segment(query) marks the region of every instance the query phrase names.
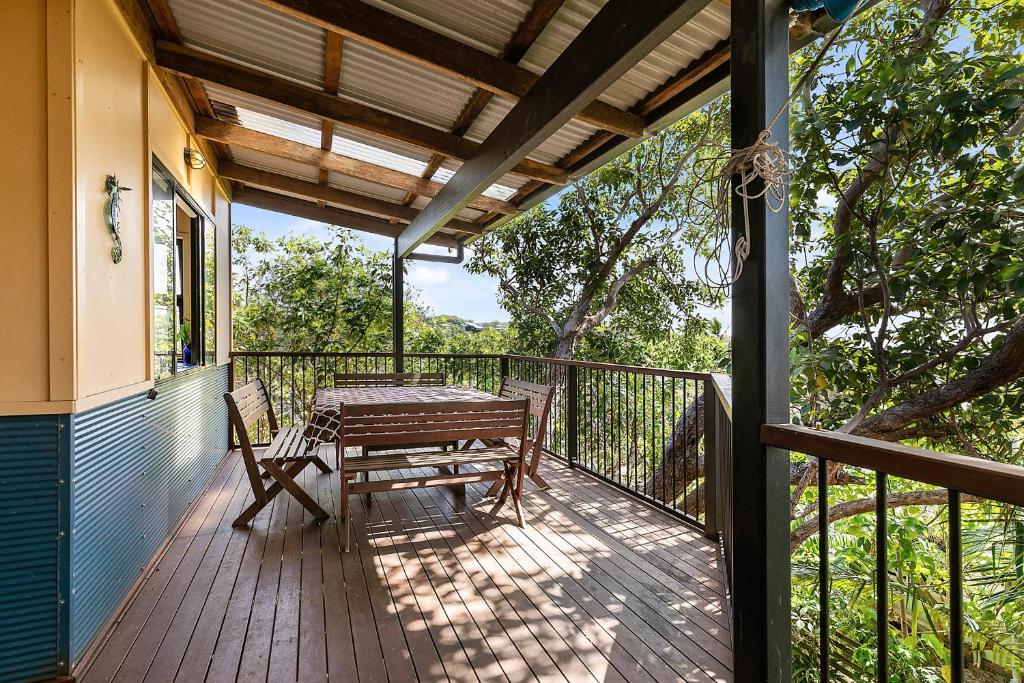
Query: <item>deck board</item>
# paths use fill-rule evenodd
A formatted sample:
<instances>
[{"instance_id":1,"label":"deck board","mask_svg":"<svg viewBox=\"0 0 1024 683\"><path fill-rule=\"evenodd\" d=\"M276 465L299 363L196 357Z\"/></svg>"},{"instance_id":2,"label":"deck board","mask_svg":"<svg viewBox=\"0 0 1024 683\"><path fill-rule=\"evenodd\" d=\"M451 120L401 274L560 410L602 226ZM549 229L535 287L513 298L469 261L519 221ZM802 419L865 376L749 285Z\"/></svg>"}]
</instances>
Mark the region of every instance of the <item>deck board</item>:
<instances>
[{"instance_id":1,"label":"deck board","mask_svg":"<svg viewBox=\"0 0 1024 683\"><path fill-rule=\"evenodd\" d=\"M86 683L115 680L134 681L496 681L731 681L731 655L724 585L716 547L697 530L551 458L541 468L552 489L539 491L529 483L524 498L527 528L515 527L510 507L491 516L486 484L468 484L465 494L444 487L377 493L369 504L362 496L352 496L352 550L341 554L337 476L306 468L300 483L333 517L318 526L291 498L281 495L245 529L232 529L229 522L251 499L238 454L233 452L102 644L76 675Z\"/></svg>"}]
</instances>

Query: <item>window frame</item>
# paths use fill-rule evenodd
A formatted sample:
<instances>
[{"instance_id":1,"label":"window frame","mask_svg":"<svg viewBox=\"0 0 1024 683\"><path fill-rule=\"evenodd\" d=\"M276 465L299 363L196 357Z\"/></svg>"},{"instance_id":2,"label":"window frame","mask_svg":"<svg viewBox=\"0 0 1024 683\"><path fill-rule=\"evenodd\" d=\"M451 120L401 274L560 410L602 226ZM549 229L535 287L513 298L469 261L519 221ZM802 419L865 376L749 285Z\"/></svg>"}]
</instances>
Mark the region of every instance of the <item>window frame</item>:
<instances>
[{"instance_id":1,"label":"window frame","mask_svg":"<svg viewBox=\"0 0 1024 683\"><path fill-rule=\"evenodd\" d=\"M206 323L207 311L206 288L207 270L205 261L207 237L212 237L210 244L216 260L216 226L211 215L198 204L165 164L154 154L152 158L152 175L159 174L168 181L175 206L171 219L174 237L173 262L174 290L180 285L183 294L188 289L191 295L190 327L191 331L192 364L179 368L177 331L180 326L176 292L172 297L173 305L174 335L172 335L170 374L158 377L154 368L154 383L166 382L182 375L198 371L216 364L216 336L212 339L206 339ZM177 214L178 202L182 203L189 217L190 262L190 282L184 282L184 261L178 248L179 239ZM217 311L217 275L214 267L213 274L212 302L215 331ZM149 247L151 251L149 281L153 278L155 266L154 243L151 235ZM153 319L155 320L155 300L150 296L149 306L154 310ZM153 199L150 198L149 221L153 216ZM212 364L207 363L208 354L213 360ZM155 356L158 351L154 348L151 355ZM150 337L154 334L156 330L150 329Z\"/></svg>"}]
</instances>

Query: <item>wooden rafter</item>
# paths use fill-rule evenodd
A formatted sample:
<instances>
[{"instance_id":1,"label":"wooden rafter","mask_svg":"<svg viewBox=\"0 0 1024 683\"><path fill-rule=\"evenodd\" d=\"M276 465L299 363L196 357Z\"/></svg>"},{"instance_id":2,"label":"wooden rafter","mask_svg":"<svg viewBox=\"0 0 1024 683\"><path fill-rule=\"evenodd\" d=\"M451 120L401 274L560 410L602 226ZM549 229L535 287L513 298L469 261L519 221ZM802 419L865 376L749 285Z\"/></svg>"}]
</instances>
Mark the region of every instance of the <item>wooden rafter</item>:
<instances>
[{"instance_id":1,"label":"wooden rafter","mask_svg":"<svg viewBox=\"0 0 1024 683\"><path fill-rule=\"evenodd\" d=\"M530 10L511 38L502 55L502 59L514 64L520 61L566 0L535 0ZM465 135L493 97L494 93L488 90L477 88L461 112L449 132L460 137ZM445 156L434 154L420 177L431 178L444 161ZM408 204L415 200L416 195L410 193L405 196L404 203Z\"/></svg>"},{"instance_id":2,"label":"wooden rafter","mask_svg":"<svg viewBox=\"0 0 1024 683\"><path fill-rule=\"evenodd\" d=\"M638 7L633 0L609 0L480 146L478 153L463 164L454 176L399 237L398 254L405 256L443 225L519 160L523 158L644 57L659 44L704 8L710 0L648 0Z\"/></svg>"},{"instance_id":3,"label":"wooden rafter","mask_svg":"<svg viewBox=\"0 0 1024 683\"><path fill-rule=\"evenodd\" d=\"M326 202L377 215L385 219L393 219L407 223L412 221L418 213L415 209L393 202L277 173L259 169L229 161L223 161L219 170L222 177L252 186L297 195L322 202ZM483 230L478 224L460 220L452 220L444 228L468 234L480 234Z\"/></svg>"},{"instance_id":4,"label":"wooden rafter","mask_svg":"<svg viewBox=\"0 0 1024 683\"><path fill-rule=\"evenodd\" d=\"M235 145L336 172L349 177L357 178L389 187L412 192L433 198L441 189L442 184L342 155L207 117L195 117L195 133L204 139ZM516 207L509 202L481 195L468 205L472 208L504 214L516 214Z\"/></svg>"},{"instance_id":5,"label":"wooden rafter","mask_svg":"<svg viewBox=\"0 0 1024 683\"><path fill-rule=\"evenodd\" d=\"M341 68L344 45L342 35L327 30L325 37L324 66L324 93L336 96L340 90ZM321 126L321 149L328 151L332 150L332 144L335 125L333 121L324 119ZM329 172L325 169L319 169L319 181L321 185L327 185Z\"/></svg>"},{"instance_id":6,"label":"wooden rafter","mask_svg":"<svg viewBox=\"0 0 1024 683\"><path fill-rule=\"evenodd\" d=\"M423 124L352 101L343 99L303 85L196 50L165 41L158 41L156 48L156 59L159 66L176 73L214 83L266 99L347 126L353 127L462 160L469 159L477 153L479 144ZM565 184L566 174L556 167L531 160L522 159L509 168L508 172L557 184Z\"/></svg>"},{"instance_id":7,"label":"wooden rafter","mask_svg":"<svg viewBox=\"0 0 1024 683\"><path fill-rule=\"evenodd\" d=\"M512 63L403 18L356 0L257 0L267 6L392 54L415 62L432 70L514 100L524 97L539 79L538 75ZM575 117L591 125L631 137L642 137L643 123L640 117L595 99L579 110Z\"/></svg>"},{"instance_id":8,"label":"wooden rafter","mask_svg":"<svg viewBox=\"0 0 1024 683\"><path fill-rule=\"evenodd\" d=\"M402 226L392 224L385 220L376 218L359 213L329 206L321 208L314 202L256 189L246 188L235 189L234 202L311 220L392 238L396 237L402 230ZM450 248L457 248L460 242L448 235L435 234L429 243Z\"/></svg>"}]
</instances>

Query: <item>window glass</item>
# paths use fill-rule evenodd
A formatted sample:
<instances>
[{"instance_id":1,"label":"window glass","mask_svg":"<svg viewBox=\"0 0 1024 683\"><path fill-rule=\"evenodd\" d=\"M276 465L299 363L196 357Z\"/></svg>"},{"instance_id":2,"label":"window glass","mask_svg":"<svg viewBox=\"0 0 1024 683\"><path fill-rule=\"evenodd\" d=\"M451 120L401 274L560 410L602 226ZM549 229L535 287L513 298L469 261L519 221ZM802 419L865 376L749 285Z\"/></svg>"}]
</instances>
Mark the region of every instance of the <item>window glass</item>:
<instances>
[{"instance_id":1,"label":"window glass","mask_svg":"<svg viewBox=\"0 0 1024 683\"><path fill-rule=\"evenodd\" d=\"M175 296L176 292L175 263L175 235L174 222L175 206L173 180L161 169L154 166L152 196L153 263L153 324L154 376L158 380L172 375L176 364L175 341L176 328L175 321Z\"/></svg>"}]
</instances>

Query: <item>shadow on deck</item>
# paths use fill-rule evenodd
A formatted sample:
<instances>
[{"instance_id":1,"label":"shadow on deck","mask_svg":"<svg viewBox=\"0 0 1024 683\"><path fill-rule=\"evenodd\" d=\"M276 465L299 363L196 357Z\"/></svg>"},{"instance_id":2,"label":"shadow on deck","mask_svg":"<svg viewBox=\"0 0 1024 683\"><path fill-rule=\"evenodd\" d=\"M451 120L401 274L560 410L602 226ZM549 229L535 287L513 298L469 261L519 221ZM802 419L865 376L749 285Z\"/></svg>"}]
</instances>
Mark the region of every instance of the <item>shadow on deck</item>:
<instances>
[{"instance_id":1,"label":"shadow on deck","mask_svg":"<svg viewBox=\"0 0 1024 683\"><path fill-rule=\"evenodd\" d=\"M376 494L371 505L353 495L353 546L349 555L339 552L339 529L333 517L319 526L284 494L258 516L250 529L232 530L230 522L251 496L237 452L229 455L211 485L93 657L76 673L82 681L325 681L439 681L564 680L571 681L730 681L731 654L723 577L714 544L696 530L550 458L541 470L552 488L542 492L529 484L524 497L528 528L515 527L509 506L492 518L489 501L480 502L487 485L469 485L464 496L444 487ZM309 468L304 471L303 484L333 516L338 507L337 477Z\"/></svg>"}]
</instances>

